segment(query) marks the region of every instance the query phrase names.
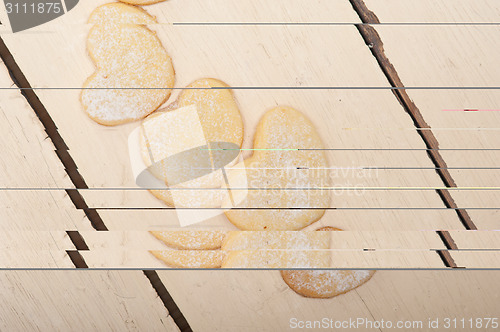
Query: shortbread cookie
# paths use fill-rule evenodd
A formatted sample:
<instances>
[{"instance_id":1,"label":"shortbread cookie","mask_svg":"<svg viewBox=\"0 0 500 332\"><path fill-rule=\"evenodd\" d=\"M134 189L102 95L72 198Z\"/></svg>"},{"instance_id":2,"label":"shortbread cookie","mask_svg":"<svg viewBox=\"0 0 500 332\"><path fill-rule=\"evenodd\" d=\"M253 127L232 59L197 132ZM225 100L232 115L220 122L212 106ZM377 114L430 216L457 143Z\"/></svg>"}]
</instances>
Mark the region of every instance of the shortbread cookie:
<instances>
[{"instance_id":1,"label":"shortbread cookie","mask_svg":"<svg viewBox=\"0 0 500 332\"><path fill-rule=\"evenodd\" d=\"M164 262L168 266L176 268L220 268L222 263L223 257L222 251L218 250L164 250L162 251L150 251L155 257Z\"/></svg>"},{"instance_id":2,"label":"shortbread cookie","mask_svg":"<svg viewBox=\"0 0 500 332\"><path fill-rule=\"evenodd\" d=\"M156 19L141 8L120 3L108 3L98 7L92 12L88 22L90 24L131 24L144 25L157 23Z\"/></svg>"},{"instance_id":3,"label":"shortbread cookie","mask_svg":"<svg viewBox=\"0 0 500 332\"><path fill-rule=\"evenodd\" d=\"M330 253L326 250L244 250L242 251L225 251L225 256L222 264L222 268L254 268L259 269L266 268L273 268L277 269L288 268L328 268L330 263Z\"/></svg>"},{"instance_id":4,"label":"shortbread cookie","mask_svg":"<svg viewBox=\"0 0 500 332\"><path fill-rule=\"evenodd\" d=\"M330 267L330 234L326 232L298 231L246 231L242 232L235 231L229 233L223 243L222 249L226 254L223 264L223 268L326 268Z\"/></svg>"},{"instance_id":5,"label":"shortbread cookie","mask_svg":"<svg viewBox=\"0 0 500 332\"><path fill-rule=\"evenodd\" d=\"M232 223L242 230L299 230L319 220L323 215L330 202L330 191L320 189L329 186L328 173L326 169L328 166L323 144L313 124L300 112L289 107L279 107L265 113L258 126L254 142L255 151L252 157L246 160L244 164L245 172L237 171L229 171L229 183L248 183L250 190L241 193L237 190L232 191L235 196L235 201L242 202L235 207L242 209L234 209L226 212L226 215ZM230 207L231 203L226 200L222 205ZM234 167L242 169L243 165L238 165Z\"/></svg>"},{"instance_id":6,"label":"shortbread cookie","mask_svg":"<svg viewBox=\"0 0 500 332\"><path fill-rule=\"evenodd\" d=\"M330 235L324 232L304 231L232 231L227 234L222 245L222 250L226 251L274 249L300 250L323 249L328 249L330 246Z\"/></svg>"},{"instance_id":7,"label":"shortbread cookie","mask_svg":"<svg viewBox=\"0 0 500 332\"><path fill-rule=\"evenodd\" d=\"M366 283L373 275L376 271L360 270L353 271L349 270L300 270L296 271L289 270L280 272L286 284L294 291L302 296L314 298L331 298L348 292Z\"/></svg>"},{"instance_id":8,"label":"shortbread cookie","mask_svg":"<svg viewBox=\"0 0 500 332\"><path fill-rule=\"evenodd\" d=\"M316 298L331 298L345 293L360 286L369 280L376 271L362 270L319 270L309 271L299 270L297 271L289 270L281 272L283 279L291 289L302 296ZM328 226L317 229L322 233L325 231L342 231L341 229Z\"/></svg>"},{"instance_id":9,"label":"shortbread cookie","mask_svg":"<svg viewBox=\"0 0 500 332\"><path fill-rule=\"evenodd\" d=\"M121 2L133 5L149 5L165 1L166 0L118 0L121 1Z\"/></svg>"},{"instance_id":10,"label":"shortbread cookie","mask_svg":"<svg viewBox=\"0 0 500 332\"><path fill-rule=\"evenodd\" d=\"M170 247L183 250L211 250L220 249L223 241L227 233L226 231L191 230L175 230L171 231L150 231L155 237L163 242Z\"/></svg>"},{"instance_id":11,"label":"shortbread cookie","mask_svg":"<svg viewBox=\"0 0 500 332\"><path fill-rule=\"evenodd\" d=\"M156 121L162 112L177 112L176 118L182 118L185 108L196 107L199 121L206 146L204 148L212 161L216 164L217 159L221 154L221 146L231 146L233 151L224 152L236 159L243 140L243 123L239 109L232 92L224 82L210 78L206 78L195 81L182 91L177 101L168 107L166 111L157 112L144 120L143 126L148 127L141 136L141 144L143 159L147 166L152 166L151 157L154 156L154 167L150 167L151 172L161 180L177 189L175 203L169 190L157 190L152 192L156 197L161 199L169 205L179 207L220 207L224 198L228 198L227 190L221 190L224 180L223 174L220 168L215 170L209 169L210 165L203 166L203 162L194 159L190 168L183 171L176 178L166 161L166 157L176 151L183 152L196 145L194 137L200 133L185 134L181 136L172 134L171 126L185 126L185 132L192 132L196 124L188 123L165 117L166 121ZM187 181L178 180L191 172L195 174ZM205 173L199 170L202 168L207 169ZM229 166L234 162L230 159ZM185 187L189 190L180 190ZM147 125L154 121L152 125Z\"/></svg>"},{"instance_id":12,"label":"shortbread cookie","mask_svg":"<svg viewBox=\"0 0 500 332\"><path fill-rule=\"evenodd\" d=\"M87 49L91 58L96 66L96 71L84 83L81 95L81 101L84 109L91 119L103 125L116 125L137 120L143 118L161 106L169 97L174 84L174 71L171 59L154 32L142 25L130 24L128 20L141 23L151 20L146 13L141 13L139 9L124 5L113 7L111 11L108 7L102 8L90 18L94 24L89 33L87 41ZM113 12L108 21L106 12Z\"/></svg>"}]
</instances>

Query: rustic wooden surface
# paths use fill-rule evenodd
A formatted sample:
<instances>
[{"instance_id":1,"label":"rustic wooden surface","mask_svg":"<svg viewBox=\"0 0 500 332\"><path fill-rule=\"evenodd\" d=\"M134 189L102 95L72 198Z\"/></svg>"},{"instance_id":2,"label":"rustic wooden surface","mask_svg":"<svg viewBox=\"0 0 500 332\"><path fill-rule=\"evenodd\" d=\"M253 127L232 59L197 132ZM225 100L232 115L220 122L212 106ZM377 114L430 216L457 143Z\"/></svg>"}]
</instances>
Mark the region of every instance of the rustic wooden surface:
<instances>
[{"instance_id":1,"label":"rustic wooden surface","mask_svg":"<svg viewBox=\"0 0 500 332\"><path fill-rule=\"evenodd\" d=\"M411 89L406 91L431 127L439 143L442 155L458 187L498 187L500 183L500 173L498 169L474 169L478 168L497 168L500 163L500 151L486 149L498 149L500 141L498 133L500 121L500 113L498 106L500 91L496 89L460 89L464 88L491 88L500 86L500 71L497 60L500 47L499 39L491 38L500 32L498 25L415 25L394 27L383 25L374 26L384 43L384 49L406 87L451 87L455 89ZM366 5L375 12L381 23L398 21L404 13L421 12L411 18L405 17L402 22L435 22L434 11L425 9L439 7L442 13L451 13L442 21L478 23L491 22L498 16L498 5L491 1L469 2L464 1L456 2L441 1L438 6L429 1L417 2L401 1L396 7L382 6L383 1L367 0ZM450 192L459 207L470 208L468 212L478 229L498 229L500 225L498 221L498 202L500 195L498 190L462 190ZM443 110L474 109L494 111L465 112L454 112ZM444 149L475 149L475 151L448 151ZM478 208L494 208L485 210L475 210Z\"/></svg>"},{"instance_id":2,"label":"rustic wooden surface","mask_svg":"<svg viewBox=\"0 0 500 332\"><path fill-rule=\"evenodd\" d=\"M496 281L498 273L491 271L378 271L370 281L356 290L336 298L324 300L310 299L301 297L288 288L277 271L226 271L222 279L217 271L193 273L186 271L159 271L160 276L195 331L224 331L237 329L241 331L283 331L289 329L289 319L294 318L301 320L320 320L325 317L340 320L362 318L374 320L422 320L427 322L429 318L439 318L454 317L458 314L468 317L497 316L496 302L499 287ZM199 299L218 299L218 306L209 306ZM231 312L231 319L220 320L219 312ZM414 332L419 329L407 329ZM185 287L178 287L181 282Z\"/></svg>"},{"instance_id":3,"label":"rustic wooden surface","mask_svg":"<svg viewBox=\"0 0 500 332\"><path fill-rule=\"evenodd\" d=\"M4 299L0 304L1 315L0 326L1 331L37 330L42 331L122 331L126 330L175 331L179 330L141 271L118 272L114 271L0 271L0 288Z\"/></svg>"},{"instance_id":4,"label":"rustic wooden surface","mask_svg":"<svg viewBox=\"0 0 500 332\"><path fill-rule=\"evenodd\" d=\"M478 0L474 1L462 0L456 0L452 1L444 0L420 0L417 2L409 0L364 0L369 10L373 11L379 18L382 23L404 23L423 24L430 25L438 23L457 24L492 23L497 25L500 12L499 4L494 0Z\"/></svg>"},{"instance_id":5,"label":"rustic wooden surface","mask_svg":"<svg viewBox=\"0 0 500 332\"><path fill-rule=\"evenodd\" d=\"M83 213L77 211L69 198L63 191L30 190L38 188L71 188L72 185L55 153L55 149L32 109L13 82L4 63L0 61L0 86L14 88L0 90L0 131L2 135L0 142L0 149L2 156L0 163L0 268L27 267L74 267L65 250L75 249L65 231L80 228L84 229L88 223Z\"/></svg>"},{"instance_id":6,"label":"rustic wooden surface","mask_svg":"<svg viewBox=\"0 0 500 332\"><path fill-rule=\"evenodd\" d=\"M310 116L329 149L406 149L399 151L328 151L329 164L338 167L369 166L418 169L380 169L376 176L362 179L361 184L370 187L443 187L411 120L389 89L390 85L354 25L342 25L361 22L348 0L228 1L172 0L145 8L159 18L160 24L152 26L173 58L177 74L176 88L181 88L199 77L212 76L238 87L376 87L385 89L275 90L234 90L245 121L245 148L251 148L255 126L264 111L278 104L290 104ZM126 138L138 123L112 128L100 127L85 116L78 101L79 87L94 68L85 51L85 38L90 27L84 23L93 8L108 1L85 0L67 15L46 25L15 35L0 27L1 37L31 85L36 88L68 88L35 90L65 141L79 171L91 189L79 191L90 207L95 207L110 232L94 232L82 210L77 210L63 189L74 188L33 110L17 89L0 89L0 131L6 134L1 142L0 187L19 190L0 190L0 267L73 267L66 251L75 249L65 231L79 229L91 250L80 252L90 267L165 267L143 249L159 246L146 230L179 227L175 214L146 192L126 189L135 187L128 162ZM287 330L290 317L312 320L333 316L337 319L357 318L426 320L430 318L495 316L499 290L496 271L379 271L369 283L354 291L331 300L304 299L291 291L282 281L277 271L162 271L158 274L194 331L261 330ZM312 227L331 225L351 231L339 234L339 254L346 267L360 267L368 257L384 267L445 267L437 252L421 250L446 248L434 230L448 230L458 249L449 252L458 267L498 268L500 261L496 232L466 232L454 210L447 210L435 190L376 190L357 196L345 194L332 196L332 206L350 209L329 210L323 219ZM497 1L364 0L383 24L374 26L382 39L386 54L407 87L499 87L498 50L498 26L473 25L469 23L497 23L500 11ZM55 330L175 330L179 329L141 271L60 271L42 272L0 271L0 288L7 298L0 307L0 330L28 329ZM500 96L498 90L408 89L408 93L437 137L443 158L449 169L458 187L500 186L499 169L464 169L481 167L494 168L500 164L500 151L481 149L498 149L500 112L446 112L442 109L495 109ZM498 208L499 191L451 190L452 197L460 208ZM498 209L484 210L466 209L475 224L482 230L498 229ZM334 22L338 25L228 25L202 26L203 22L262 23ZM199 226L234 229L222 215ZM14 86L4 65L0 63L0 88ZM360 184L353 174L340 177L337 184ZM363 247L380 250L367 252L351 251ZM417 23L412 25L387 25L383 23ZM24 188L44 188L53 190L20 190ZM5 13L0 9L0 21L5 22ZM440 25L434 23L468 23L456 25ZM408 210L382 208L413 207Z\"/></svg>"}]
</instances>

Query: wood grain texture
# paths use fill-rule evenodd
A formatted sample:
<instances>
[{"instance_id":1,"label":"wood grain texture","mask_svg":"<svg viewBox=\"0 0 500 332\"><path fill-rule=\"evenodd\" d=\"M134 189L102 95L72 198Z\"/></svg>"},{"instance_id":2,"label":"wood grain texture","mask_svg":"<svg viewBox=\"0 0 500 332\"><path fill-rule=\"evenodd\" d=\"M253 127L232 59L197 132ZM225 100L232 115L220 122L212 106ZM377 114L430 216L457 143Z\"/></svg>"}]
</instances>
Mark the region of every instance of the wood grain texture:
<instances>
[{"instance_id":1,"label":"wood grain texture","mask_svg":"<svg viewBox=\"0 0 500 332\"><path fill-rule=\"evenodd\" d=\"M75 249L65 231L77 228L84 228L90 226L82 212L76 210L69 197L61 190L50 191L36 190L40 188L72 188L72 184L67 175L55 152L55 148L47 136L41 123L24 97L14 84L4 63L0 59L0 85L11 89L0 89L0 131L2 135L0 142L1 159L0 164L0 244L2 249L0 255L0 268L74 267L65 250Z\"/></svg>"},{"instance_id":2,"label":"wood grain texture","mask_svg":"<svg viewBox=\"0 0 500 332\"><path fill-rule=\"evenodd\" d=\"M10 231L0 230L0 268L72 268L74 267L66 252L68 250L75 250L75 247L64 230L56 231Z\"/></svg>"},{"instance_id":3,"label":"wood grain texture","mask_svg":"<svg viewBox=\"0 0 500 332\"><path fill-rule=\"evenodd\" d=\"M496 231L451 231L450 233L457 245L461 249L500 249L500 232Z\"/></svg>"},{"instance_id":4,"label":"wood grain texture","mask_svg":"<svg viewBox=\"0 0 500 332\"><path fill-rule=\"evenodd\" d=\"M500 267L500 250L493 250L482 250L478 251L472 250L471 251L465 250L452 251L451 255L458 266L463 268L476 269L493 269L498 271Z\"/></svg>"},{"instance_id":5,"label":"wood grain texture","mask_svg":"<svg viewBox=\"0 0 500 332\"><path fill-rule=\"evenodd\" d=\"M191 325L194 331L221 331L237 329L243 331L278 331L290 329L290 318L301 320L320 320L325 317L340 320L362 317L373 320L422 320L427 323L430 317L441 319L458 315L469 317L477 317L485 315L495 315L496 297L490 295L499 291L495 272L475 271L378 271L370 281L356 290L335 298L326 300L310 299L301 297L288 288L277 271L208 271L196 273L181 271L159 271L160 276L167 287L171 287L171 293ZM232 318L219 322L216 312L232 312ZM211 297L217 297L221 303L216 307L209 305ZM182 279L183 287L177 286Z\"/></svg>"},{"instance_id":6,"label":"wood grain texture","mask_svg":"<svg viewBox=\"0 0 500 332\"><path fill-rule=\"evenodd\" d=\"M466 109L493 110L498 109L497 101L500 95L497 89L477 89L496 87L500 85L498 64L496 60L500 44L493 36L499 33L499 26L466 26L462 25L446 26L425 25L396 27L379 25L375 27L384 44L385 53L396 69L405 87L451 87L459 89L440 90L436 89L410 89L406 91L420 111L432 130L438 141L441 155L458 187L496 187L500 182L499 169L473 169L477 168L497 168L500 163L500 153L488 149L497 149L499 145L498 125L500 124L500 111L459 112L443 110L462 110ZM498 191L482 191L464 190L458 192L452 191L451 195L458 206L465 208L496 208L491 210L467 210L473 221L479 229L498 229ZM452 13L457 12L454 2L415 2L403 1L401 5L408 12L415 12L424 8L441 7ZM402 12L388 7L376 6L370 8L372 1L366 1L367 6L374 12L382 23L392 21L399 18ZM469 2L469 13L488 11L488 6L481 6L482 2ZM474 151L450 151L445 149L477 149ZM423 22L432 22L432 14L428 19L422 18ZM475 89L460 89L470 87Z\"/></svg>"},{"instance_id":7,"label":"wood grain texture","mask_svg":"<svg viewBox=\"0 0 500 332\"><path fill-rule=\"evenodd\" d=\"M367 6L385 23L425 23L429 24L436 23L453 23L457 24L464 23L498 23L498 18L500 15L500 9L496 0L479 0L475 1L461 0L456 0L452 1L446 0L420 0L416 2L409 0L364 0Z\"/></svg>"},{"instance_id":8,"label":"wood grain texture","mask_svg":"<svg viewBox=\"0 0 500 332\"><path fill-rule=\"evenodd\" d=\"M42 125L29 105L10 77L8 70L4 63L0 59L0 86L8 88L0 90L0 131L2 135L0 146L2 153L2 161L0 165L0 188L71 188L72 186L55 152L55 148L46 134Z\"/></svg>"},{"instance_id":9,"label":"wood grain texture","mask_svg":"<svg viewBox=\"0 0 500 332\"><path fill-rule=\"evenodd\" d=\"M116 331L122 330L179 331L171 318L142 272L138 271L117 272L107 271L1 271L0 275L0 288L5 299L0 305L1 318L0 329L7 330L75 331L104 330Z\"/></svg>"}]
</instances>

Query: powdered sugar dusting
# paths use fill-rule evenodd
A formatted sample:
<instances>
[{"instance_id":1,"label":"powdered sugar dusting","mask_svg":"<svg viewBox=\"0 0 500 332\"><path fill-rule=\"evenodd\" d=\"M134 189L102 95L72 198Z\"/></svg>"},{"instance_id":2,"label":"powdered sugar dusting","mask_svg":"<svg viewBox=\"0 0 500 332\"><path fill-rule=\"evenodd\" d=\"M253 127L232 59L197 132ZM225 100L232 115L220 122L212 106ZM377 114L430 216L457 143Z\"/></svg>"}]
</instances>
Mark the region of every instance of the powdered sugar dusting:
<instances>
[{"instance_id":1,"label":"powdered sugar dusting","mask_svg":"<svg viewBox=\"0 0 500 332\"><path fill-rule=\"evenodd\" d=\"M282 271L282 276L285 281L293 290L302 295L310 297L329 298L345 293L360 286L369 280L373 275L375 271L361 270L314 270L310 271Z\"/></svg>"},{"instance_id":2,"label":"powdered sugar dusting","mask_svg":"<svg viewBox=\"0 0 500 332\"><path fill-rule=\"evenodd\" d=\"M120 3L109 3L98 7L93 11L89 18L88 23L93 24L135 24L139 25L144 24L151 24L156 23L156 19L141 8Z\"/></svg>"},{"instance_id":3,"label":"powdered sugar dusting","mask_svg":"<svg viewBox=\"0 0 500 332\"><path fill-rule=\"evenodd\" d=\"M122 20L126 20L128 16L124 13L124 17L110 15L110 21L95 25L89 33L87 41L87 49L97 68L96 72L85 82L81 97L84 108L91 118L102 124L113 125L136 120L144 117L159 107L169 96L174 83L174 71L171 60L161 43L152 31L143 26L132 24L124 24Z\"/></svg>"},{"instance_id":4,"label":"powdered sugar dusting","mask_svg":"<svg viewBox=\"0 0 500 332\"><path fill-rule=\"evenodd\" d=\"M226 251L226 256L223 262L222 268L325 268L329 267L329 255L328 251L322 250L244 250L240 251Z\"/></svg>"},{"instance_id":5,"label":"powdered sugar dusting","mask_svg":"<svg viewBox=\"0 0 500 332\"><path fill-rule=\"evenodd\" d=\"M301 113L291 108L285 107L279 107L266 113L260 122L256 134L254 146L257 150L252 157L245 162L246 174L250 188L269 188L265 190L252 190L248 192L248 196L237 206L248 208L244 210L232 210L225 213L238 228L246 230L300 230L318 219L324 214L324 210L310 209L285 209L289 207L296 208L327 208L330 203L330 194L328 190L282 190L289 188L318 188L330 186L326 169L328 165L326 157L323 151L298 151L294 149L322 149L324 146L312 123ZM229 171L229 183L238 183L238 181L230 178L240 174ZM262 210L254 210L250 208L275 208ZM258 149L267 149L262 151Z\"/></svg>"},{"instance_id":6,"label":"powdered sugar dusting","mask_svg":"<svg viewBox=\"0 0 500 332\"><path fill-rule=\"evenodd\" d=\"M273 249L303 250L322 249L329 249L330 234L327 232L316 232L306 231L302 232L292 231L232 231L227 236L222 247L223 250L250 250Z\"/></svg>"}]
</instances>

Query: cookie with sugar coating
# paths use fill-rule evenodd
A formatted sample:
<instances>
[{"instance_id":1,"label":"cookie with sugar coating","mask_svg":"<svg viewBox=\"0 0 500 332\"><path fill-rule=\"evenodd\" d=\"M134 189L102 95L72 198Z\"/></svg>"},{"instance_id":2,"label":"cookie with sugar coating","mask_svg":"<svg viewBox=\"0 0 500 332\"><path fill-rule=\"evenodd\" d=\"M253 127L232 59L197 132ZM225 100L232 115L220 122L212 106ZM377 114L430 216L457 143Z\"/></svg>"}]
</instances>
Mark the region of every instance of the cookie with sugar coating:
<instances>
[{"instance_id":1,"label":"cookie with sugar coating","mask_svg":"<svg viewBox=\"0 0 500 332\"><path fill-rule=\"evenodd\" d=\"M299 270L295 271L291 270L281 271L281 275L286 284L294 291L302 296L314 298L331 298L348 292L360 286L370 280L376 271L364 270ZM335 231L342 231L341 229L328 226L317 229L321 233Z\"/></svg>"},{"instance_id":2,"label":"cookie with sugar coating","mask_svg":"<svg viewBox=\"0 0 500 332\"><path fill-rule=\"evenodd\" d=\"M193 230L174 230L170 231L151 231L150 233L170 247L183 250L211 250L220 249L227 232L225 231Z\"/></svg>"},{"instance_id":3,"label":"cookie with sugar coating","mask_svg":"<svg viewBox=\"0 0 500 332\"><path fill-rule=\"evenodd\" d=\"M148 126L147 134L141 134L141 147L143 160L146 166L152 166L151 156L155 156L155 167L149 167L154 176L168 184L173 178L167 179L167 174L172 173L164 159L168 155L167 151L184 151L197 144L189 140L194 140L195 135L175 135L172 127L181 127L186 131L192 130L192 125L176 119L181 119L183 110L193 106L196 108L204 139L206 143L221 142L230 143L239 149L243 141L243 123L238 105L231 90L227 84L219 80L211 78L204 78L195 81L181 92L177 101L164 110L156 112L144 120L143 125L153 121L163 112L180 112L176 118L156 121L153 125ZM155 196L171 206L182 207L220 207L223 200L228 197L228 192L220 189L224 180L222 171L219 169L202 176L194 177L190 181L175 183L176 194L175 203L170 190L155 190L151 191ZM192 166L195 173L198 163L193 161ZM185 176L190 170L185 170L181 176ZM210 157L214 159L214 153L210 152ZM201 190L194 190L197 188L204 188Z\"/></svg>"},{"instance_id":4,"label":"cookie with sugar coating","mask_svg":"<svg viewBox=\"0 0 500 332\"><path fill-rule=\"evenodd\" d=\"M165 250L161 251L150 251L156 258L162 261L167 265L174 268L220 268L223 260L223 252L219 250Z\"/></svg>"},{"instance_id":5,"label":"cookie with sugar coating","mask_svg":"<svg viewBox=\"0 0 500 332\"><path fill-rule=\"evenodd\" d=\"M326 268L330 267L330 254L328 250L330 247L330 234L326 232L298 231L233 231L228 234L222 246L222 250L226 253L222 266L224 268Z\"/></svg>"},{"instance_id":6,"label":"cookie with sugar coating","mask_svg":"<svg viewBox=\"0 0 500 332\"><path fill-rule=\"evenodd\" d=\"M290 270L281 271L281 275L286 284L295 292L305 297L318 298L331 298L348 292L362 285L371 279L376 271L362 270L300 270L296 271Z\"/></svg>"},{"instance_id":7,"label":"cookie with sugar coating","mask_svg":"<svg viewBox=\"0 0 500 332\"><path fill-rule=\"evenodd\" d=\"M175 73L171 59L158 38L156 34L143 25L129 24L130 21L140 23L154 21L154 18L137 8L125 5L114 7L100 7L91 16L91 20L94 25L90 30L87 40L87 50L96 67L96 71L85 81L80 98L84 110L90 118L100 124L111 126L134 121L143 118L161 106L168 98L174 85Z\"/></svg>"},{"instance_id":8,"label":"cookie with sugar coating","mask_svg":"<svg viewBox=\"0 0 500 332\"><path fill-rule=\"evenodd\" d=\"M88 20L88 24L135 24L140 25L153 24L157 23L156 18L141 8L120 3L110 3L99 6L92 12Z\"/></svg>"},{"instance_id":9,"label":"cookie with sugar coating","mask_svg":"<svg viewBox=\"0 0 500 332\"><path fill-rule=\"evenodd\" d=\"M138 5L142 6L145 5L149 5L159 3L167 0L118 0L121 1L121 2L133 5Z\"/></svg>"},{"instance_id":10,"label":"cookie with sugar coating","mask_svg":"<svg viewBox=\"0 0 500 332\"><path fill-rule=\"evenodd\" d=\"M260 250L224 251L225 255L222 264L222 268L254 268L258 269L265 268L272 268L276 269L289 268L330 268L330 253L326 250L287 250L263 249Z\"/></svg>"},{"instance_id":11,"label":"cookie with sugar coating","mask_svg":"<svg viewBox=\"0 0 500 332\"><path fill-rule=\"evenodd\" d=\"M236 202L242 202L234 206L238 208L225 212L229 220L240 229L257 231L264 230L300 230L320 219L330 203L330 191L320 189L329 186L329 181L327 168L328 164L324 151L324 146L319 135L310 120L300 112L292 108L280 106L267 112L260 121L255 135L254 144L255 153L239 168L244 167L246 172L234 171L228 171L229 183L247 183L251 190L245 191L232 190ZM231 206L231 202L226 201L223 206Z\"/></svg>"}]
</instances>

